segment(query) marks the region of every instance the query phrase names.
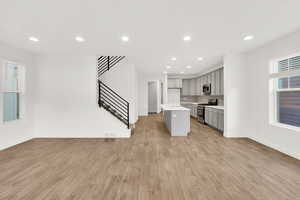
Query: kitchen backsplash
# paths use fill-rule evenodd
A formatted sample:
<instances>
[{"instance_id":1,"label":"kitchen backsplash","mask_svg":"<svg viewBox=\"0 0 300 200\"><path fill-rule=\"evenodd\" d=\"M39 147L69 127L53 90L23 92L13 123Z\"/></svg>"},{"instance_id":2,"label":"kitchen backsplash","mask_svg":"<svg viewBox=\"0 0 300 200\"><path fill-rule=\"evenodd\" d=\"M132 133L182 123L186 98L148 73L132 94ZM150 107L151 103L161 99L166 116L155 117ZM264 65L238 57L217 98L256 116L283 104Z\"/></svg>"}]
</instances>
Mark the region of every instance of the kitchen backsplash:
<instances>
[{"instance_id":1,"label":"kitchen backsplash","mask_svg":"<svg viewBox=\"0 0 300 200\"><path fill-rule=\"evenodd\" d=\"M209 99L218 99L218 105L224 105L224 96L181 96L181 102L199 102Z\"/></svg>"}]
</instances>

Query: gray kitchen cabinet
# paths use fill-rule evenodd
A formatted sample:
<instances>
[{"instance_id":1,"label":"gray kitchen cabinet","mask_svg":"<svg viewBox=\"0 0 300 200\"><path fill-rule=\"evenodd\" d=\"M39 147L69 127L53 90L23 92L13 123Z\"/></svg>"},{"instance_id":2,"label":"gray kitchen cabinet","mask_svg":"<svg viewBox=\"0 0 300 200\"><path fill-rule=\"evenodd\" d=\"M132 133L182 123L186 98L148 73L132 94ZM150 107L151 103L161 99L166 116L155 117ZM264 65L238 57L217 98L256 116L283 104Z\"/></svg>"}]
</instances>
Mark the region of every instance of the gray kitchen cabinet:
<instances>
[{"instance_id":1,"label":"gray kitchen cabinet","mask_svg":"<svg viewBox=\"0 0 300 200\"><path fill-rule=\"evenodd\" d=\"M217 71L216 69L215 76L215 87L216 85L215 95L221 95L220 90L221 87L220 82L220 69L218 69Z\"/></svg>"},{"instance_id":2,"label":"gray kitchen cabinet","mask_svg":"<svg viewBox=\"0 0 300 200\"><path fill-rule=\"evenodd\" d=\"M192 79L190 79L190 90L189 95L193 95L192 96L196 95L196 79L194 78Z\"/></svg>"},{"instance_id":3,"label":"gray kitchen cabinet","mask_svg":"<svg viewBox=\"0 0 300 200\"><path fill-rule=\"evenodd\" d=\"M211 73L208 73L207 76L207 84L211 84Z\"/></svg>"},{"instance_id":4,"label":"gray kitchen cabinet","mask_svg":"<svg viewBox=\"0 0 300 200\"><path fill-rule=\"evenodd\" d=\"M178 79L173 78L169 79L168 80L168 88L182 88L182 79Z\"/></svg>"},{"instance_id":5,"label":"gray kitchen cabinet","mask_svg":"<svg viewBox=\"0 0 300 200\"><path fill-rule=\"evenodd\" d=\"M202 76L200 78L200 95L204 95L203 90L203 86L205 83L205 78L206 77Z\"/></svg>"},{"instance_id":6,"label":"gray kitchen cabinet","mask_svg":"<svg viewBox=\"0 0 300 200\"><path fill-rule=\"evenodd\" d=\"M205 123L207 124L211 124L209 123L210 113L210 109L209 108L205 108Z\"/></svg>"},{"instance_id":7,"label":"gray kitchen cabinet","mask_svg":"<svg viewBox=\"0 0 300 200\"><path fill-rule=\"evenodd\" d=\"M214 71L210 73L211 75L210 74L211 80L211 95L216 95L216 71Z\"/></svg>"},{"instance_id":8,"label":"gray kitchen cabinet","mask_svg":"<svg viewBox=\"0 0 300 200\"><path fill-rule=\"evenodd\" d=\"M190 80L188 79L183 79L182 82L182 92L181 92L183 96L188 96L190 92Z\"/></svg>"},{"instance_id":9,"label":"gray kitchen cabinet","mask_svg":"<svg viewBox=\"0 0 300 200\"><path fill-rule=\"evenodd\" d=\"M193 117L197 118L197 104L188 103L188 104L181 105L184 107L190 109L190 115Z\"/></svg>"},{"instance_id":10,"label":"gray kitchen cabinet","mask_svg":"<svg viewBox=\"0 0 300 200\"><path fill-rule=\"evenodd\" d=\"M224 131L224 110L220 109L206 107L205 110L205 123L214 128L222 132Z\"/></svg>"},{"instance_id":11,"label":"gray kitchen cabinet","mask_svg":"<svg viewBox=\"0 0 300 200\"><path fill-rule=\"evenodd\" d=\"M220 71L220 95L224 95L224 68L221 68Z\"/></svg>"},{"instance_id":12,"label":"gray kitchen cabinet","mask_svg":"<svg viewBox=\"0 0 300 200\"><path fill-rule=\"evenodd\" d=\"M218 110L218 124L217 129L223 132L224 130L224 111L222 110Z\"/></svg>"},{"instance_id":13,"label":"gray kitchen cabinet","mask_svg":"<svg viewBox=\"0 0 300 200\"><path fill-rule=\"evenodd\" d=\"M219 113L217 109L212 109L213 115L214 116L212 120L212 126L218 129L218 123L219 117Z\"/></svg>"},{"instance_id":14,"label":"gray kitchen cabinet","mask_svg":"<svg viewBox=\"0 0 300 200\"><path fill-rule=\"evenodd\" d=\"M196 80L196 95L199 95L197 96L201 95L201 89L202 91L201 82L201 77L198 77Z\"/></svg>"},{"instance_id":15,"label":"gray kitchen cabinet","mask_svg":"<svg viewBox=\"0 0 300 200\"><path fill-rule=\"evenodd\" d=\"M203 76L203 84L208 84L208 74L207 74Z\"/></svg>"},{"instance_id":16,"label":"gray kitchen cabinet","mask_svg":"<svg viewBox=\"0 0 300 200\"><path fill-rule=\"evenodd\" d=\"M193 104L193 117L197 118L197 104Z\"/></svg>"},{"instance_id":17,"label":"gray kitchen cabinet","mask_svg":"<svg viewBox=\"0 0 300 200\"><path fill-rule=\"evenodd\" d=\"M204 95L203 90L203 85L206 84L211 84L211 95L213 96L217 96L224 95L224 73L223 75L224 70L225 69L221 68L214 71L198 77L190 79L177 80L173 82L168 81L168 87L171 88L182 88L181 93L181 95L186 96L196 96L194 95L200 96Z\"/></svg>"}]
</instances>

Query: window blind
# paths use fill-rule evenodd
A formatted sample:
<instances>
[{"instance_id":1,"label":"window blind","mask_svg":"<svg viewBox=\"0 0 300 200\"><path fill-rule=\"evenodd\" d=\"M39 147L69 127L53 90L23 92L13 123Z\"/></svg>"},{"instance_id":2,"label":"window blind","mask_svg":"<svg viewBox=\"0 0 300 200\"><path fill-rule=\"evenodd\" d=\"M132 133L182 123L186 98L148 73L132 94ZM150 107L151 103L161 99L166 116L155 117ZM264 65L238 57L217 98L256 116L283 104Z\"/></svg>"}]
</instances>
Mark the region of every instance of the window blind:
<instances>
[{"instance_id":1,"label":"window blind","mask_svg":"<svg viewBox=\"0 0 300 200\"><path fill-rule=\"evenodd\" d=\"M295 56L297 57L294 57L287 59L282 60L278 62L278 72L283 72L288 71L299 70L300 68L300 56Z\"/></svg>"},{"instance_id":2,"label":"window blind","mask_svg":"<svg viewBox=\"0 0 300 200\"><path fill-rule=\"evenodd\" d=\"M278 122L294 126L300 127L300 91L282 91L278 92Z\"/></svg>"}]
</instances>

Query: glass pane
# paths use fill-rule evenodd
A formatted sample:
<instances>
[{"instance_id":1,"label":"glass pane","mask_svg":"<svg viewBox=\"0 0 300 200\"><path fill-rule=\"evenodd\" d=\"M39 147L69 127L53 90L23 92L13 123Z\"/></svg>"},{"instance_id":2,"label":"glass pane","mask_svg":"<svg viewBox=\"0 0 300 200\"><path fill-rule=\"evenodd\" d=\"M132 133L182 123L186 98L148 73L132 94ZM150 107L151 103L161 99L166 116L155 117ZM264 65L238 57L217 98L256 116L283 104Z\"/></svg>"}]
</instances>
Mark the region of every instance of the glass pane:
<instances>
[{"instance_id":1,"label":"glass pane","mask_svg":"<svg viewBox=\"0 0 300 200\"><path fill-rule=\"evenodd\" d=\"M4 93L4 99L3 103L4 107L4 113L3 118L4 116L4 122L15 120L19 119L19 97L18 93Z\"/></svg>"},{"instance_id":2,"label":"glass pane","mask_svg":"<svg viewBox=\"0 0 300 200\"><path fill-rule=\"evenodd\" d=\"M280 91L282 92L278 92L278 121L281 123L290 125L300 127L300 91Z\"/></svg>"},{"instance_id":3,"label":"glass pane","mask_svg":"<svg viewBox=\"0 0 300 200\"><path fill-rule=\"evenodd\" d=\"M300 88L300 76L292 76L294 77L290 77L290 88Z\"/></svg>"},{"instance_id":4,"label":"glass pane","mask_svg":"<svg viewBox=\"0 0 300 200\"><path fill-rule=\"evenodd\" d=\"M278 79L278 88L281 89L288 88L288 78L282 78Z\"/></svg>"},{"instance_id":5,"label":"glass pane","mask_svg":"<svg viewBox=\"0 0 300 200\"><path fill-rule=\"evenodd\" d=\"M5 80L5 87L6 85L5 90L8 91L17 91L17 87L18 83L17 85L18 73L18 69L17 65L12 63L8 63L6 67Z\"/></svg>"}]
</instances>

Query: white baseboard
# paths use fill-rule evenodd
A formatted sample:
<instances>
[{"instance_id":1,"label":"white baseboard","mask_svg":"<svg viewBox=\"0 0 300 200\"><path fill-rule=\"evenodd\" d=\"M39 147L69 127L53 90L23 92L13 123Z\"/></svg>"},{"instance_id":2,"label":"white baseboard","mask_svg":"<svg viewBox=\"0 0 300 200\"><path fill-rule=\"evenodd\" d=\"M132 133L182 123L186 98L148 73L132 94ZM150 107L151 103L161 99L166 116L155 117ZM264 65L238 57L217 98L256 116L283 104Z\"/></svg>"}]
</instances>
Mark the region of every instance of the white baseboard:
<instances>
[{"instance_id":1,"label":"white baseboard","mask_svg":"<svg viewBox=\"0 0 300 200\"><path fill-rule=\"evenodd\" d=\"M295 152L287 151L279 146L275 144L269 142L261 141L260 139L253 137L248 137L248 138L253 140L264 145L276 150L281 152L292 157L297 159L300 160L300 156L299 154Z\"/></svg>"},{"instance_id":2,"label":"white baseboard","mask_svg":"<svg viewBox=\"0 0 300 200\"><path fill-rule=\"evenodd\" d=\"M3 150L14 146L19 144L23 143L32 139L35 139L32 137L27 137L29 138L24 138L14 143L8 144L7 144L0 146L0 150Z\"/></svg>"}]
</instances>

